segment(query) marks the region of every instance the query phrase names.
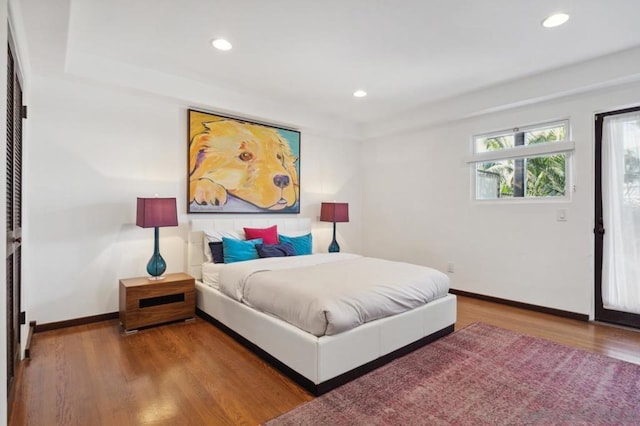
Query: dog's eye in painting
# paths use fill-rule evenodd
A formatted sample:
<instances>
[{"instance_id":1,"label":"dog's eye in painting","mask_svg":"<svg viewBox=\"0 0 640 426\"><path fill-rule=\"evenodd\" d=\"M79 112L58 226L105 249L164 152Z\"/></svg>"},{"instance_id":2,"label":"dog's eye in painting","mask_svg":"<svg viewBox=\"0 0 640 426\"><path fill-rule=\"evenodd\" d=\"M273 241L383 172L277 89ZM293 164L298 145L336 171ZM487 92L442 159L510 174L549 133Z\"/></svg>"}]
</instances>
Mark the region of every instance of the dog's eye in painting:
<instances>
[{"instance_id":1,"label":"dog's eye in painting","mask_svg":"<svg viewBox=\"0 0 640 426\"><path fill-rule=\"evenodd\" d=\"M253 159L253 154L245 151L246 152L242 152L239 157L242 161L249 161Z\"/></svg>"},{"instance_id":2,"label":"dog's eye in painting","mask_svg":"<svg viewBox=\"0 0 640 426\"><path fill-rule=\"evenodd\" d=\"M299 197L298 158L293 154L288 141L274 128L201 113L196 113L208 118L218 118L213 121L191 122L192 126L197 124L202 131L195 133L190 140L190 149L189 204L194 203L206 209L206 206L224 207L232 196L251 204L263 211L280 211L298 206Z\"/></svg>"}]
</instances>

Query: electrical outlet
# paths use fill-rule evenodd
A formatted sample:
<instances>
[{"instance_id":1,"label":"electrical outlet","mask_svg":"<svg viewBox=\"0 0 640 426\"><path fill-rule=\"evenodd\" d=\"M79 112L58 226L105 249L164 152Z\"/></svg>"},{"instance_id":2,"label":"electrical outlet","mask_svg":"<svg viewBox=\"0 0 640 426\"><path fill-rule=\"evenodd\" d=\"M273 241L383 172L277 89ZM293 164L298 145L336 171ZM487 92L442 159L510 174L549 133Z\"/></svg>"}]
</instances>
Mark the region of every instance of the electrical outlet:
<instances>
[{"instance_id":1,"label":"electrical outlet","mask_svg":"<svg viewBox=\"0 0 640 426\"><path fill-rule=\"evenodd\" d=\"M556 219L557 221L562 222L567 221L567 210L565 209L559 209L557 210Z\"/></svg>"},{"instance_id":2,"label":"electrical outlet","mask_svg":"<svg viewBox=\"0 0 640 426\"><path fill-rule=\"evenodd\" d=\"M454 273L454 264L453 262L449 262L447 266L447 271L450 273Z\"/></svg>"}]
</instances>

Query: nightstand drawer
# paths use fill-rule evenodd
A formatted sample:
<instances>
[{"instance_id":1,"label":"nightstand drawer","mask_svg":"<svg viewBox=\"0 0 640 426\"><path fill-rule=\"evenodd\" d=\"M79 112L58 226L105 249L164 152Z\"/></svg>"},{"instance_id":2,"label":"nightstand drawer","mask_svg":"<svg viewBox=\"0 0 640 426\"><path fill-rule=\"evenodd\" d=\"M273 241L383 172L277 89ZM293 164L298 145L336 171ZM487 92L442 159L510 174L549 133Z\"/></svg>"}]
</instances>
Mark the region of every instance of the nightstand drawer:
<instances>
[{"instance_id":1,"label":"nightstand drawer","mask_svg":"<svg viewBox=\"0 0 640 426\"><path fill-rule=\"evenodd\" d=\"M195 316L195 279L185 274L167 274L164 280L151 280L145 277L120 280L120 320L126 332L142 327L178 320L191 318Z\"/></svg>"}]
</instances>

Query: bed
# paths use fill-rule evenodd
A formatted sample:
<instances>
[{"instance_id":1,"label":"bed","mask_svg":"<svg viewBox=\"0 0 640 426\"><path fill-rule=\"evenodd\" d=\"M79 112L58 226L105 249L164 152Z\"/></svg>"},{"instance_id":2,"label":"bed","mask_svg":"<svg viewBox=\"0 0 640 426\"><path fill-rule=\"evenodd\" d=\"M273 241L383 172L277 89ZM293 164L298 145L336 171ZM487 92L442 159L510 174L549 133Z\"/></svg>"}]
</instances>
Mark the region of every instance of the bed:
<instances>
[{"instance_id":1,"label":"bed","mask_svg":"<svg viewBox=\"0 0 640 426\"><path fill-rule=\"evenodd\" d=\"M221 266L214 267L206 262L205 245L206 240L205 231L210 230L229 232L240 230L244 227L261 228L277 225L279 233L286 235L300 235L311 231L311 220L304 218L286 219L232 219L192 220L187 251L190 274L196 277L196 301L198 314L216 325L267 360L313 394L319 395L375 368L453 331L456 317L456 300L454 295L447 294L439 296L434 300L405 312L369 321L343 332L339 327L334 334L317 335L290 324L273 315L262 312L237 301L227 293L204 283L202 278L219 272ZM345 255L349 259L358 257Z\"/></svg>"}]
</instances>

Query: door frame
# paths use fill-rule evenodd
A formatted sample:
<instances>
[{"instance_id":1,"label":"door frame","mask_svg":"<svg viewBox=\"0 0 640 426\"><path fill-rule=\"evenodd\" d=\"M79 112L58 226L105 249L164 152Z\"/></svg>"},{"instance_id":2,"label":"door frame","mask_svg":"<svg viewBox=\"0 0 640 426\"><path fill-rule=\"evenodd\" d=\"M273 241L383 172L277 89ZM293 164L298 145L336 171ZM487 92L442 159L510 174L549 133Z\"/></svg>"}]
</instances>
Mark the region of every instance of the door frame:
<instances>
[{"instance_id":1,"label":"door frame","mask_svg":"<svg viewBox=\"0 0 640 426\"><path fill-rule=\"evenodd\" d=\"M595 259L594 263L595 293L595 320L607 322L636 328L640 328L640 314L637 314L613 310L604 308L602 293L602 279L603 249L604 235L606 231L603 220L602 185L602 147L603 125L605 117L640 111L640 106L628 108L600 113L595 115L595 167L594 171L595 185L595 204L594 208L595 214L594 232L595 242Z\"/></svg>"}]
</instances>

